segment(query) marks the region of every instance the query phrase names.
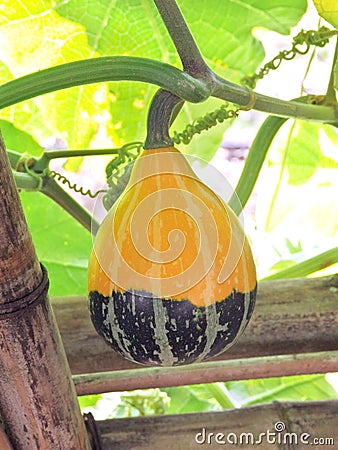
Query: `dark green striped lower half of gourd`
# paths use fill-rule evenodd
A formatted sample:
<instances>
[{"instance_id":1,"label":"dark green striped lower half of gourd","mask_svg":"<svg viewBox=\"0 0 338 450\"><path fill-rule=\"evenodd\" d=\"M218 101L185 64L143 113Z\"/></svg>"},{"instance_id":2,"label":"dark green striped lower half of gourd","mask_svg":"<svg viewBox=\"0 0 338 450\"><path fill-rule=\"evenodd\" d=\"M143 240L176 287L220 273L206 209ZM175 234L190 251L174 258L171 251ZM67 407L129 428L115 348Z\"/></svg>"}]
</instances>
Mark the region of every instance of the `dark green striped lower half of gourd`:
<instances>
[{"instance_id":1,"label":"dark green striped lower half of gourd","mask_svg":"<svg viewBox=\"0 0 338 450\"><path fill-rule=\"evenodd\" d=\"M242 293L234 291L226 299L212 303L205 307L197 307L187 300L162 299L145 292L134 290L125 292L113 291L111 296L107 297L96 291L91 291L89 295L89 307L92 321L96 330L112 348L129 360L146 365L156 365L171 366L187 364L215 356L227 349L244 330L252 314L256 295L256 287L252 292Z\"/></svg>"}]
</instances>

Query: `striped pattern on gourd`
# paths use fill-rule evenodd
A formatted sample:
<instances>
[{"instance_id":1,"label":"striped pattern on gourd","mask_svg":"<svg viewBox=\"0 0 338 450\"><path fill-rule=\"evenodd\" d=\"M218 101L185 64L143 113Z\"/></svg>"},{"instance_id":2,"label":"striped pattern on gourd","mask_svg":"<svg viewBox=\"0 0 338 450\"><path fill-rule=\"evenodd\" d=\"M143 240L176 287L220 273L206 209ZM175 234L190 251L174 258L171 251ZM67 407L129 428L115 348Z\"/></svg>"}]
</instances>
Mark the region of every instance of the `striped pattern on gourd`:
<instances>
[{"instance_id":1,"label":"striped pattern on gourd","mask_svg":"<svg viewBox=\"0 0 338 450\"><path fill-rule=\"evenodd\" d=\"M224 352L244 330L252 314L256 295L256 272L250 248L240 223L230 208L208 187L195 174L183 155L176 148L145 150L134 165L129 183L121 197L109 212L101 225L95 240L89 264L88 291L90 313L95 328L108 344L127 359L146 365L181 365L203 360Z\"/></svg>"}]
</instances>

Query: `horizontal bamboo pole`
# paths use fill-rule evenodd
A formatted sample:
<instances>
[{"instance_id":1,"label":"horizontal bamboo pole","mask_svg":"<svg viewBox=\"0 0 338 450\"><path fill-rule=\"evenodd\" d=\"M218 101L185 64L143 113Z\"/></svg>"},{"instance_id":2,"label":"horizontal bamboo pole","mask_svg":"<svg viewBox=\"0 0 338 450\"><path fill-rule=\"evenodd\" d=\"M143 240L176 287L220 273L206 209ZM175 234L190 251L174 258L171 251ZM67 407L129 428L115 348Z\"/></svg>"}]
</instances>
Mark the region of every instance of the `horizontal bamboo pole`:
<instances>
[{"instance_id":1,"label":"horizontal bamboo pole","mask_svg":"<svg viewBox=\"0 0 338 450\"><path fill-rule=\"evenodd\" d=\"M316 449L337 449L338 437L337 417L338 413L338 401L319 401L315 402L279 402L217 412L207 412L187 414L140 417L129 419L117 419L96 422L101 435L103 448L118 450L135 449L140 450L144 449L159 450L167 449L184 450L203 448L217 449L222 448L238 448L249 450L256 448L279 450L295 449L304 450L311 448Z\"/></svg>"},{"instance_id":2,"label":"horizontal bamboo pole","mask_svg":"<svg viewBox=\"0 0 338 450\"><path fill-rule=\"evenodd\" d=\"M65 450L89 450L90 446L85 427L80 411L65 354L47 294L48 286L47 271L40 267L25 219L1 136L0 137L0 365L0 413L7 436L15 450Z\"/></svg>"},{"instance_id":3,"label":"horizontal bamboo pole","mask_svg":"<svg viewBox=\"0 0 338 450\"><path fill-rule=\"evenodd\" d=\"M231 360L196 363L189 366L171 367L150 367L137 370L127 370L78 375L73 376L74 381L78 395L97 394L107 392L186 385L216 382L220 381L224 382L229 381L303 374L310 374L334 372L338 371L338 351L293 355L284 355Z\"/></svg>"},{"instance_id":4,"label":"horizontal bamboo pole","mask_svg":"<svg viewBox=\"0 0 338 450\"><path fill-rule=\"evenodd\" d=\"M301 353L317 353L337 350L338 296L338 275L320 278L306 278L261 282L259 286L255 310L248 326L244 333L232 347L212 361L223 361L235 359L280 355L295 355ZM141 370L142 366L127 361L113 351L96 333L91 323L85 297L52 298L52 302L72 373L81 374L134 369ZM294 364L301 364L300 360L296 359Z\"/></svg>"}]
</instances>

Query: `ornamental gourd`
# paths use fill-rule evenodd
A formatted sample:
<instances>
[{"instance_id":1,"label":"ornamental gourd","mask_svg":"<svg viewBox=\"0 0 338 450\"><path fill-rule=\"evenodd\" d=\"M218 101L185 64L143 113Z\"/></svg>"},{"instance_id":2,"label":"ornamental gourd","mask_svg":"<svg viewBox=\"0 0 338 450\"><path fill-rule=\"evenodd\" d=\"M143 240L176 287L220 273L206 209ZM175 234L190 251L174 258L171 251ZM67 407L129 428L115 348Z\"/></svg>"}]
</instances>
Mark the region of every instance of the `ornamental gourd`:
<instances>
[{"instance_id":1,"label":"ornamental gourd","mask_svg":"<svg viewBox=\"0 0 338 450\"><path fill-rule=\"evenodd\" d=\"M162 365L171 366L191 363L215 356L227 349L244 330L252 314L256 293L256 272L250 248L239 221L230 208L208 187L195 174L184 156L174 147L145 150L135 162L129 182L123 194L108 213L101 225L95 239L89 263L88 293L91 318L97 331L113 349L131 361L147 365Z\"/></svg>"}]
</instances>

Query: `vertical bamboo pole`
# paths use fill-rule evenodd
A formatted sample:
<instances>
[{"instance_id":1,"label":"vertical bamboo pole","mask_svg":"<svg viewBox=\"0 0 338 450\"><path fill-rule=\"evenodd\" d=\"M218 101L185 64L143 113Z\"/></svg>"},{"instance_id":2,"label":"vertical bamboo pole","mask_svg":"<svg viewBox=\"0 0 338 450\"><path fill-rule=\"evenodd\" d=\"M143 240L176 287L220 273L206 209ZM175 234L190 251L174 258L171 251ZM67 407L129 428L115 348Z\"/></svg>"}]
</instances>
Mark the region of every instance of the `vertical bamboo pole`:
<instances>
[{"instance_id":1,"label":"vertical bamboo pole","mask_svg":"<svg viewBox=\"0 0 338 450\"><path fill-rule=\"evenodd\" d=\"M0 412L7 435L13 447L17 450L59 450L89 450L90 446L83 419L80 412L67 360L47 295L48 281L46 270L39 264L25 219L1 135L0 136Z\"/></svg>"},{"instance_id":2,"label":"vertical bamboo pole","mask_svg":"<svg viewBox=\"0 0 338 450\"><path fill-rule=\"evenodd\" d=\"M0 417L0 449L3 450L13 450L13 448L10 443L8 439L8 437L4 430L2 426L1 419Z\"/></svg>"}]
</instances>

